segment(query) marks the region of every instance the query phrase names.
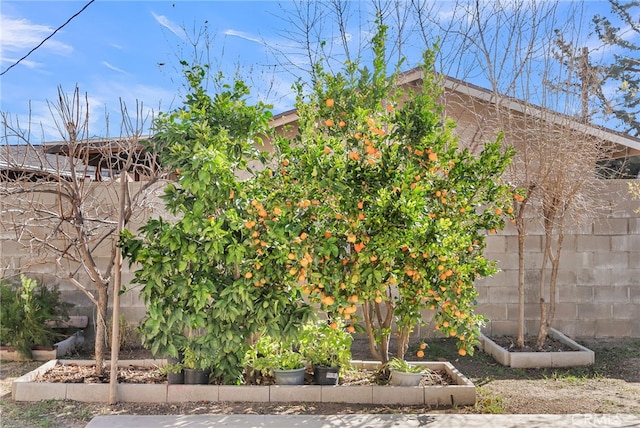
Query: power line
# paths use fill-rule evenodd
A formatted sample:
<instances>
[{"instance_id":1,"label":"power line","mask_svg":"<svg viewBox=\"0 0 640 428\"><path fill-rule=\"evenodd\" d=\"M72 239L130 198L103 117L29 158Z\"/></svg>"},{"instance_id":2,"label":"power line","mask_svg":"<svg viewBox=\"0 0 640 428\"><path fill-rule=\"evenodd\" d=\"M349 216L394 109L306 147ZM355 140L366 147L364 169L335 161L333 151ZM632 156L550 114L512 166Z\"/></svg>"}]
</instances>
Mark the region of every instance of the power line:
<instances>
[{"instance_id":1,"label":"power line","mask_svg":"<svg viewBox=\"0 0 640 428\"><path fill-rule=\"evenodd\" d=\"M0 76L4 75L5 73L25 59L36 50L52 37L61 29L69 23L73 19L80 14L91 4L96 0L90 0L84 7L72 16L64 23L54 31L47 37L40 42L37 46L32 49L25 55L14 63L12 64L6 69L0 73Z\"/></svg>"}]
</instances>

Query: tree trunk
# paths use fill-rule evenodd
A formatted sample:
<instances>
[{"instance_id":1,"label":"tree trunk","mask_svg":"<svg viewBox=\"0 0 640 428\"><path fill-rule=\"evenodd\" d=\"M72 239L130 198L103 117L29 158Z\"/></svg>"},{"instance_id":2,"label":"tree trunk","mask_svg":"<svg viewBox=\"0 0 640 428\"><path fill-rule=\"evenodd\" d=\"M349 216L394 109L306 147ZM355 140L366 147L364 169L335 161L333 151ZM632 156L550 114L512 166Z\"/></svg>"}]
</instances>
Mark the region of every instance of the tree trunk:
<instances>
[{"instance_id":1,"label":"tree trunk","mask_svg":"<svg viewBox=\"0 0 640 428\"><path fill-rule=\"evenodd\" d=\"M365 302L362 306L365 328L369 343L369 348L373 358L383 363L389 362L389 348L390 332L393 310L392 302L386 301L384 303L386 311L385 317L382 317L382 305L374 302ZM379 336L375 334L378 332Z\"/></svg>"},{"instance_id":2,"label":"tree trunk","mask_svg":"<svg viewBox=\"0 0 640 428\"><path fill-rule=\"evenodd\" d=\"M100 376L104 374L104 356L106 339L108 299L108 284L100 284L98 287L98 302L96 314L96 331L94 347L96 370L96 375Z\"/></svg>"},{"instance_id":3,"label":"tree trunk","mask_svg":"<svg viewBox=\"0 0 640 428\"><path fill-rule=\"evenodd\" d=\"M368 340L369 349L373 358L382 361L382 356L378 346L376 346L376 339L374 331L374 327L371 313L373 310L371 307L373 303L371 302L367 302L362 305L364 320L365 329L367 334Z\"/></svg>"},{"instance_id":4,"label":"tree trunk","mask_svg":"<svg viewBox=\"0 0 640 428\"><path fill-rule=\"evenodd\" d=\"M516 223L518 235L518 321L517 346L522 349L524 346L524 320L525 294L524 289L525 267L525 239L524 216L525 202L523 202L517 209Z\"/></svg>"},{"instance_id":5,"label":"tree trunk","mask_svg":"<svg viewBox=\"0 0 640 428\"><path fill-rule=\"evenodd\" d=\"M557 283L557 279L561 252L563 241L564 236L562 227L559 227L558 237L556 242L557 244L556 255L552 262L552 269L549 286L550 292L549 312L548 316L548 320L549 328L555 317L556 303L556 295L555 297Z\"/></svg>"},{"instance_id":6,"label":"tree trunk","mask_svg":"<svg viewBox=\"0 0 640 428\"><path fill-rule=\"evenodd\" d=\"M121 265L117 262L116 275L117 279L114 281L113 300L112 325L111 344L111 355L109 395L109 404L114 404L118 403L117 385L118 359L120 340L120 325L119 318L120 294L118 291L120 281L119 281ZM119 251L117 256L120 256Z\"/></svg>"},{"instance_id":7,"label":"tree trunk","mask_svg":"<svg viewBox=\"0 0 640 428\"><path fill-rule=\"evenodd\" d=\"M408 348L409 336L411 329L408 327L399 328L398 337L398 341L397 358L404 359L406 352Z\"/></svg>"},{"instance_id":8,"label":"tree trunk","mask_svg":"<svg viewBox=\"0 0 640 428\"><path fill-rule=\"evenodd\" d=\"M547 337L549 321L548 319L547 304L545 300L544 295L546 288L546 268L548 260L553 262L552 245L554 215L555 211L551 209L543 210L545 215L544 224L545 231L543 259L541 269L539 290L540 296L540 323L536 346L537 346L538 350L541 350ZM550 295L550 299L552 299L553 295Z\"/></svg>"},{"instance_id":9,"label":"tree trunk","mask_svg":"<svg viewBox=\"0 0 640 428\"><path fill-rule=\"evenodd\" d=\"M540 329L537 340L537 348L541 349L548 336L548 332L554 319L556 306L556 287L560 256L564 235L561 226L559 229L558 236L556 241L557 247L555 257L550 248L549 255L552 268L549 283L549 302L548 313L545 306L545 321L543 325L542 320L541 321Z\"/></svg>"},{"instance_id":10,"label":"tree trunk","mask_svg":"<svg viewBox=\"0 0 640 428\"><path fill-rule=\"evenodd\" d=\"M549 325L547 321L548 320L547 307L543 298L541 298L540 307L540 313L541 317L539 331L536 345L538 350L542 350L542 348L546 340L548 333L548 329Z\"/></svg>"},{"instance_id":11,"label":"tree trunk","mask_svg":"<svg viewBox=\"0 0 640 428\"><path fill-rule=\"evenodd\" d=\"M109 403L114 404L118 402L117 387L117 376L113 374L117 373L120 342L120 324L119 320L120 298L120 291L122 283L122 252L120 246L115 245L114 266L114 276L113 299L111 354L111 373L109 393ZM119 194L120 198L119 202L117 236L120 236L124 228L126 220L130 217L127 213L127 172L121 174L120 189ZM129 169L131 162L132 154L129 153L125 171Z\"/></svg>"}]
</instances>

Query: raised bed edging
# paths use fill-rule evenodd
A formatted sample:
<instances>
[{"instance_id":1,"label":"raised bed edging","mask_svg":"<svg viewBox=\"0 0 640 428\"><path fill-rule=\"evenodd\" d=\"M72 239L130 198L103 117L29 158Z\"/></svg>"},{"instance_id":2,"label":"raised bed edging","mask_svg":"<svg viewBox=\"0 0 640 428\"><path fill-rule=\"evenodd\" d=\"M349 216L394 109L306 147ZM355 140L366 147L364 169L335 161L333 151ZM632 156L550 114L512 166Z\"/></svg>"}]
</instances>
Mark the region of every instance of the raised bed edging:
<instances>
[{"instance_id":1,"label":"raised bed edging","mask_svg":"<svg viewBox=\"0 0 640 428\"><path fill-rule=\"evenodd\" d=\"M273 385L269 386L201 385L135 384L120 383L116 386L119 402L170 403L197 401L222 402L304 402L421 405L435 406L464 405L473 405L476 401L476 390L474 384L462 374L449 362L411 362L436 370L444 370L455 381L457 385L403 387L374 385L344 386L305 385L301 386ZM50 369L58 363L65 364L92 365L94 360L51 360L34 370L16 379L12 385L12 399L18 401L36 401L52 399L65 399L84 402L107 402L109 398L109 384L76 384L32 382L37 375ZM162 366L166 360L147 360L123 360L118 362L122 366L133 365L147 367ZM358 360L351 363L357 368L379 368L379 362Z\"/></svg>"},{"instance_id":2,"label":"raised bed edging","mask_svg":"<svg viewBox=\"0 0 640 428\"><path fill-rule=\"evenodd\" d=\"M591 350L579 344L552 327L549 331L549 336L574 349L574 351L556 352L510 352L483 334L480 337L480 349L492 356L496 361L505 366L513 368L535 368L558 367L572 367L593 365L595 361L595 353Z\"/></svg>"}]
</instances>

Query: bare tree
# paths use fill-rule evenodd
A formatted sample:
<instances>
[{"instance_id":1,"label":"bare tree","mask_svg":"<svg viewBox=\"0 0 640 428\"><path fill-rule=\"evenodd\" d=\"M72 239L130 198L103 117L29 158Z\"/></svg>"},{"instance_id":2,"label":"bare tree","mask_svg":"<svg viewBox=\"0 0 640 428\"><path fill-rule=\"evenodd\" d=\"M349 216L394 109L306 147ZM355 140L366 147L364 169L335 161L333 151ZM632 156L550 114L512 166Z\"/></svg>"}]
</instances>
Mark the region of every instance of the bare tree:
<instances>
[{"instance_id":1,"label":"bare tree","mask_svg":"<svg viewBox=\"0 0 640 428\"><path fill-rule=\"evenodd\" d=\"M146 196L155 190L154 186L163 175L154 154L143 147L145 124L142 106L137 104L133 120L123 103L121 107L122 119L120 136L116 138L89 139L89 107L87 95L82 96L78 88L69 96L59 87L57 103L49 105L51 113L62 139L58 144L33 145L30 129L23 129L18 122L8 114L2 112L3 142L1 157L3 166L0 217L0 226L23 250L19 263L1 267L5 277L19 272L45 268L83 292L95 307L95 353L97 374L102 374L107 335L108 296L110 292L119 292L119 279L118 229L145 212ZM140 181L128 183L129 175Z\"/></svg>"},{"instance_id":2,"label":"bare tree","mask_svg":"<svg viewBox=\"0 0 640 428\"><path fill-rule=\"evenodd\" d=\"M563 5L571 8L571 21L565 19L566 10L560 10L558 2L509 2L509 7L501 2L468 2L457 4L469 17L457 30L448 32L454 39L462 39L472 54L464 63L468 64L466 75L477 78L472 72L482 74L482 80L488 82L492 93L488 100L493 107L488 111L484 105L472 110L471 115L476 117L476 125L466 133L474 136L471 146L481 145L483 140L501 129L505 134L504 142L515 146L517 155L508 174L514 188L518 193L514 200L514 216L518 238L518 285L519 307L517 345L524 347L525 323L525 238L536 221L543 227L543 255L538 284L540 319L537 346L542 348L555 315L558 273L566 226L579 227L581 222L588 221L597 211L596 194L601 185L596 176L596 162L606 156L609 148L589 123L592 117L593 88L599 78L598 68L588 65L588 57L575 41L580 39L582 8L580 3ZM468 112L470 103L452 98L448 102Z\"/></svg>"}]
</instances>

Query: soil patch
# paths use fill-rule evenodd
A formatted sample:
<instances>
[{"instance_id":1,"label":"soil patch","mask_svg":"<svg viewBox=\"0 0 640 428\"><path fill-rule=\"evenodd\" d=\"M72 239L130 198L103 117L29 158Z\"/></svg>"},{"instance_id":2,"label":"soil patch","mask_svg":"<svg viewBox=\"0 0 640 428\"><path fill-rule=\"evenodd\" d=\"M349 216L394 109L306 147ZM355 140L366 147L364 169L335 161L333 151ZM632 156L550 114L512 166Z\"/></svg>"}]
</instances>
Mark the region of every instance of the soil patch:
<instances>
[{"instance_id":1,"label":"soil patch","mask_svg":"<svg viewBox=\"0 0 640 428\"><path fill-rule=\"evenodd\" d=\"M33 381L38 382L61 383L110 383L110 368L106 367L103 375L97 376L95 370L95 365L79 365L74 363L64 364L59 364L39 375ZM118 383L141 384L160 384L167 383L167 378L158 367L146 367L131 365L119 368L117 378ZM387 385L389 381L388 373L381 370L373 370L354 369L341 371L339 384L344 386L355 385ZM423 375L420 385L425 386L450 385L455 383L445 371L437 370L431 370ZM275 379L269 376L252 377L248 384L261 385L270 385L275 384ZM309 370L305 375L305 384L313 385L313 374Z\"/></svg>"},{"instance_id":2,"label":"soil patch","mask_svg":"<svg viewBox=\"0 0 640 428\"><path fill-rule=\"evenodd\" d=\"M503 348L510 352L567 352L578 351L562 342L561 342L550 337L549 336L540 350L537 346L537 337L531 336L525 337L524 347L521 348L516 345L517 341L517 338L512 336L500 336L498 337L490 337L491 340Z\"/></svg>"},{"instance_id":3,"label":"soil patch","mask_svg":"<svg viewBox=\"0 0 640 428\"><path fill-rule=\"evenodd\" d=\"M43 373L39 374L33 381L38 382L61 383L110 383L110 369L106 368L103 375L96 375L95 365L89 365L87 366L71 363L69 364L57 364L52 368ZM138 366L119 367L117 381L121 383L147 384L166 383L166 375L162 374L158 367L153 368Z\"/></svg>"}]
</instances>

